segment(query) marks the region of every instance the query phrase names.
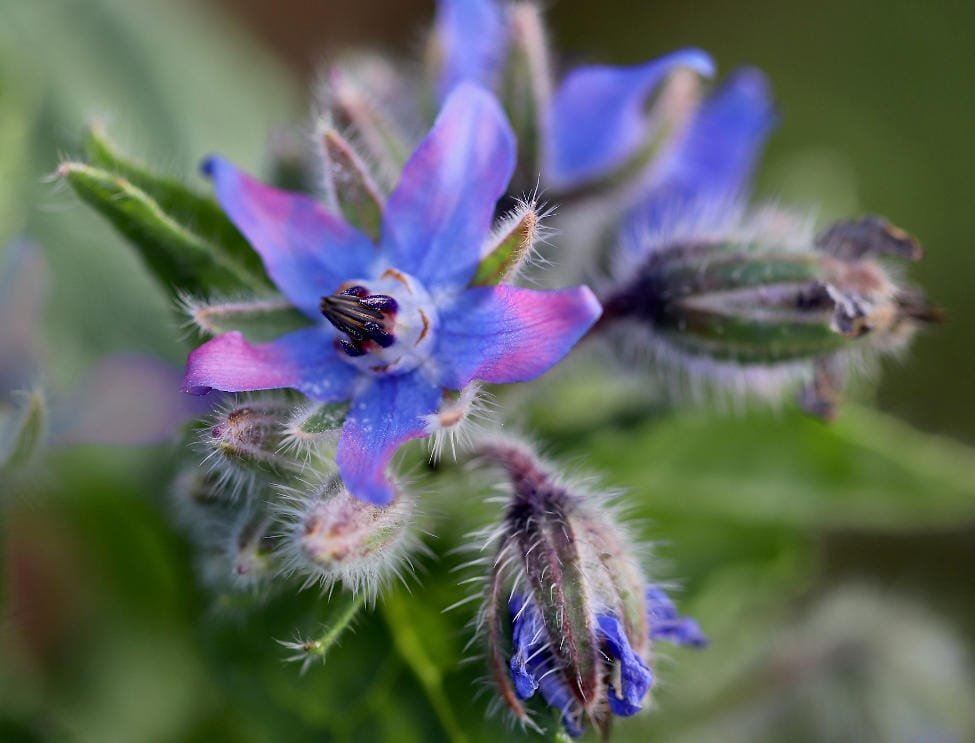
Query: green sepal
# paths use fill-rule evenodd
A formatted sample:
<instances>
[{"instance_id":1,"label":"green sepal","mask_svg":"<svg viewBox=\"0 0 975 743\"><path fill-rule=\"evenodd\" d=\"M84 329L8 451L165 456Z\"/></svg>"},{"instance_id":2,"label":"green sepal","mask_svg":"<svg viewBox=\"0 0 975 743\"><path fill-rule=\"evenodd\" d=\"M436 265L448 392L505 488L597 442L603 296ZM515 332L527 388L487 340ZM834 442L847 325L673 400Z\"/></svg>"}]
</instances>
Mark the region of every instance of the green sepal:
<instances>
[{"instance_id":1,"label":"green sepal","mask_svg":"<svg viewBox=\"0 0 975 743\"><path fill-rule=\"evenodd\" d=\"M530 254L538 233L540 216L532 204L525 204L513 213L501 226L496 243L484 255L470 284L472 286L485 286L496 285L511 277L525 261Z\"/></svg>"},{"instance_id":2,"label":"green sepal","mask_svg":"<svg viewBox=\"0 0 975 743\"><path fill-rule=\"evenodd\" d=\"M213 336L232 331L240 331L250 342L263 342L273 340L289 332L310 326L309 319L283 298L273 296L259 299L235 301L214 301L198 300L188 295L181 298L183 309L193 326L203 334Z\"/></svg>"},{"instance_id":3,"label":"green sepal","mask_svg":"<svg viewBox=\"0 0 975 743\"><path fill-rule=\"evenodd\" d=\"M285 436L288 441L299 447L313 446L324 441L334 440L337 434L344 424L349 407L348 403L313 403L308 406L297 411L285 427Z\"/></svg>"},{"instance_id":4,"label":"green sepal","mask_svg":"<svg viewBox=\"0 0 975 743\"><path fill-rule=\"evenodd\" d=\"M57 172L73 189L80 198L106 217L121 234L130 240L139 251L150 269L172 293L187 292L205 295L213 291L234 291L264 289L265 283L234 262L200 235L176 221L151 196L124 177L99 168L75 162L64 162Z\"/></svg>"},{"instance_id":5,"label":"green sepal","mask_svg":"<svg viewBox=\"0 0 975 743\"><path fill-rule=\"evenodd\" d=\"M353 145L334 128L328 126L321 134L321 144L325 162L326 175L337 205L348 221L358 227L375 241L379 241L384 200L374 177Z\"/></svg>"},{"instance_id":6,"label":"green sepal","mask_svg":"<svg viewBox=\"0 0 975 743\"><path fill-rule=\"evenodd\" d=\"M229 263L237 264L239 269L253 278L256 285L271 285L260 257L228 218L214 199L197 193L176 179L157 174L125 154L111 141L100 124L92 124L85 132L83 143L89 164L124 178L154 201L161 211L178 223L186 226L203 240L211 244L213 250Z\"/></svg>"}]
</instances>

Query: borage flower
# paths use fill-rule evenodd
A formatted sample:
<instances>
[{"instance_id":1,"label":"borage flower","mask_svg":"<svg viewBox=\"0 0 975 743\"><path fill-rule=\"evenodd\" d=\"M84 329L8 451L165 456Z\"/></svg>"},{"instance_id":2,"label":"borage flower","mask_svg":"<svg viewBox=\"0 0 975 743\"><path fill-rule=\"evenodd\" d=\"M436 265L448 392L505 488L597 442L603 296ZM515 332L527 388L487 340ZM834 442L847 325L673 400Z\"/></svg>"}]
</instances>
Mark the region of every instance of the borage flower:
<instances>
[{"instance_id":1,"label":"borage flower","mask_svg":"<svg viewBox=\"0 0 975 743\"><path fill-rule=\"evenodd\" d=\"M515 139L506 118L491 94L467 83L451 93L433 127L405 165L401 178L384 206L379 244L313 199L276 190L249 177L224 160L215 157L205 164L222 208L258 252L278 289L315 324L267 343L251 344L237 331L215 337L189 355L183 388L192 393L292 388L322 402L351 401L336 455L340 473L350 492L377 505L392 502L395 493L385 471L400 444L426 434L426 417L437 410L446 390L460 390L471 382L510 383L530 380L560 361L597 319L601 309L588 287L539 292L505 285L471 286L490 236L496 203L511 179L516 157Z\"/></svg>"}]
</instances>

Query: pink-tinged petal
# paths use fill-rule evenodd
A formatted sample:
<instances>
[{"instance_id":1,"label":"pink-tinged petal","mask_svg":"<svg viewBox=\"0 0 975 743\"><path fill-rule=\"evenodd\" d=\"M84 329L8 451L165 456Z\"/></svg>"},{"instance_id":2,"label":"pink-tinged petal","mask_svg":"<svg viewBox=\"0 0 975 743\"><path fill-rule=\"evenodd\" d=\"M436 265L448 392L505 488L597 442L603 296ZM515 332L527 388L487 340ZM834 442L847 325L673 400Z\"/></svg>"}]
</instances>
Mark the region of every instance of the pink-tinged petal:
<instances>
[{"instance_id":1,"label":"pink-tinged petal","mask_svg":"<svg viewBox=\"0 0 975 743\"><path fill-rule=\"evenodd\" d=\"M560 361L601 315L602 308L592 292L584 286L553 291L538 291L502 285L494 287L480 287L467 290L450 309L442 311L438 328L438 358L441 363L441 383L448 388L459 389L475 379L493 383L509 383L527 381L543 373Z\"/></svg>"},{"instance_id":2,"label":"pink-tinged petal","mask_svg":"<svg viewBox=\"0 0 975 743\"><path fill-rule=\"evenodd\" d=\"M441 389L429 383L418 374L406 374L377 378L353 400L344 425L337 453L337 461L341 477L349 491L358 498L380 505L390 503L395 498L395 491L386 473L391 460L400 445L409 440L425 436L426 430L422 417L436 411L441 398Z\"/></svg>"},{"instance_id":3,"label":"pink-tinged petal","mask_svg":"<svg viewBox=\"0 0 975 743\"><path fill-rule=\"evenodd\" d=\"M597 66L580 67L570 73L555 94L546 119L546 177L554 185L563 189L577 186L586 181L603 177L620 167L644 145L647 134L646 102L657 87L674 70L685 67L709 77L713 72L713 63L705 52L695 49L684 49L641 65L627 67Z\"/></svg>"},{"instance_id":4,"label":"pink-tinged petal","mask_svg":"<svg viewBox=\"0 0 975 743\"><path fill-rule=\"evenodd\" d=\"M260 182L221 158L215 157L204 162L204 170L213 180L216 196L223 210L259 254L271 279L296 307L312 318L320 318L318 306L321 296L333 293L344 281L365 276L378 254L376 248L367 236L308 196L281 191Z\"/></svg>"},{"instance_id":5,"label":"pink-tinged petal","mask_svg":"<svg viewBox=\"0 0 975 743\"><path fill-rule=\"evenodd\" d=\"M469 83L463 83L450 95L432 129L407 162L400 181L387 201L382 230L382 244L391 265L415 276L429 288L465 285L476 269L482 245L490 232L496 203L507 187L515 166L516 144L511 128L500 106L490 93Z\"/></svg>"},{"instance_id":6,"label":"pink-tinged petal","mask_svg":"<svg viewBox=\"0 0 975 743\"><path fill-rule=\"evenodd\" d=\"M474 82L490 89L496 84L504 59L508 38L505 9L499 0L438 0L435 29L441 62L439 93L441 100L445 99L454 88L463 82Z\"/></svg>"},{"instance_id":7,"label":"pink-tinged petal","mask_svg":"<svg viewBox=\"0 0 975 743\"><path fill-rule=\"evenodd\" d=\"M213 401L186 396L179 391L181 371L174 365L152 356L127 354L107 357L97 363L65 404L54 404L52 411L52 425L55 443L67 445L91 444L126 445L146 445L165 441L175 435L183 424L208 412Z\"/></svg>"},{"instance_id":8,"label":"pink-tinged petal","mask_svg":"<svg viewBox=\"0 0 975 743\"><path fill-rule=\"evenodd\" d=\"M250 344L240 332L229 332L215 337L189 354L182 390L195 395L205 394L212 389L234 392L284 388L294 388L314 399L325 402L336 402L349 398L358 371L344 360L334 346L334 334L328 329L317 327L295 331L269 343Z\"/></svg>"}]
</instances>

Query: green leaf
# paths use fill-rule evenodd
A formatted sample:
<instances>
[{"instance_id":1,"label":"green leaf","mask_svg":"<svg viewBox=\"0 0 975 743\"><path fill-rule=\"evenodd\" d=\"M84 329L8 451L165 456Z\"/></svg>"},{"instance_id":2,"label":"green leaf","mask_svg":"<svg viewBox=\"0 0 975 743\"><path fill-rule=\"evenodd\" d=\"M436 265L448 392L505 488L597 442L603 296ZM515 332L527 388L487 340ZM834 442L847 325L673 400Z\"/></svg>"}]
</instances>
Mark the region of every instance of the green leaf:
<instances>
[{"instance_id":1,"label":"green leaf","mask_svg":"<svg viewBox=\"0 0 975 743\"><path fill-rule=\"evenodd\" d=\"M18 419L2 421L5 425L0 428L0 473L21 469L31 462L39 450L45 433L47 420L47 406L43 392L39 388L23 394L26 400L23 411Z\"/></svg>"},{"instance_id":2,"label":"green leaf","mask_svg":"<svg viewBox=\"0 0 975 743\"><path fill-rule=\"evenodd\" d=\"M197 193L178 180L155 173L121 152L109 138L101 125L95 122L85 131L84 148L90 164L122 177L156 202L161 210L175 221L186 226L210 244L227 263L237 264L241 271L252 276L255 281L271 286L260 257L228 218L214 199Z\"/></svg>"},{"instance_id":3,"label":"green leaf","mask_svg":"<svg viewBox=\"0 0 975 743\"><path fill-rule=\"evenodd\" d=\"M539 232L541 215L536 211L534 204L526 203L511 213L496 232L494 244L487 249L471 282L472 286L496 285L512 276L530 255Z\"/></svg>"},{"instance_id":4,"label":"green leaf","mask_svg":"<svg viewBox=\"0 0 975 743\"><path fill-rule=\"evenodd\" d=\"M738 417L718 417L701 412L644 420L630 427L604 430L586 438L578 447L589 455L590 462L616 484L627 486L648 512L798 527L886 529L932 527L975 518L975 451L949 439L922 433L889 416L849 405L835 424L827 425L801 416L761 413Z\"/></svg>"},{"instance_id":5,"label":"green leaf","mask_svg":"<svg viewBox=\"0 0 975 743\"><path fill-rule=\"evenodd\" d=\"M81 199L93 207L111 222L116 229L133 243L156 276L174 293L181 291L205 294L214 291L256 290L264 288L263 282L230 261L201 236L180 224L164 211L156 201L124 177L80 163L66 161L58 168L58 175L69 183Z\"/></svg>"},{"instance_id":6,"label":"green leaf","mask_svg":"<svg viewBox=\"0 0 975 743\"><path fill-rule=\"evenodd\" d=\"M203 334L212 336L231 331L241 331L252 343L272 340L284 334L310 325L308 318L297 310L285 298L271 297L247 301L214 301L198 300L190 296L183 296L182 307L192 324Z\"/></svg>"}]
</instances>

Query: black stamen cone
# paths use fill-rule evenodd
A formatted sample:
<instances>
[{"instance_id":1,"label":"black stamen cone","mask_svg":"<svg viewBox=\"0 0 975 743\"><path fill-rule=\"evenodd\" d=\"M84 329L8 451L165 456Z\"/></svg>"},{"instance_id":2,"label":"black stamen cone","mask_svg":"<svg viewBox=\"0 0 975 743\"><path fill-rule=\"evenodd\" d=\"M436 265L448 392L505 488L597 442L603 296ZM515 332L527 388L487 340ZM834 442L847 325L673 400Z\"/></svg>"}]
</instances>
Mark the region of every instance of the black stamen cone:
<instances>
[{"instance_id":1,"label":"black stamen cone","mask_svg":"<svg viewBox=\"0 0 975 743\"><path fill-rule=\"evenodd\" d=\"M368 295L364 287L354 287L340 293L322 297L320 307L323 316L336 328L347 335L351 341L341 343L347 352L356 351L349 355L360 355L365 352L361 345L368 341L373 341L385 348L390 346L395 340L394 336L386 330L385 323L386 316L396 312L397 306L395 299L385 295Z\"/></svg>"}]
</instances>

